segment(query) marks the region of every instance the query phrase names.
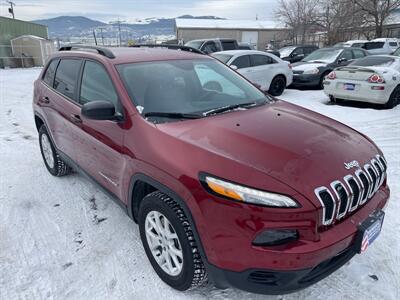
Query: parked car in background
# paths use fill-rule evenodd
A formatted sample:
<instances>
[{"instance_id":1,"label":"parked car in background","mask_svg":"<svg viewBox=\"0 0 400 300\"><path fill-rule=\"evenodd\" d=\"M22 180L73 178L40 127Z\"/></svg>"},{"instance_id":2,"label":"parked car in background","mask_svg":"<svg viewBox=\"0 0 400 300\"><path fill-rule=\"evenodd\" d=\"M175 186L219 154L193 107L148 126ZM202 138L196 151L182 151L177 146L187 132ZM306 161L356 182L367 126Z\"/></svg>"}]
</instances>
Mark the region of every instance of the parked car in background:
<instances>
[{"instance_id":1,"label":"parked car in background","mask_svg":"<svg viewBox=\"0 0 400 300\"><path fill-rule=\"evenodd\" d=\"M280 53L279 50L265 50L265 52L272 54L278 57L280 57Z\"/></svg>"},{"instance_id":2,"label":"parked car in background","mask_svg":"<svg viewBox=\"0 0 400 300\"><path fill-rule=\"evenodd\" d=\"M244 42L239 42L238 45L238 50L254 50L254 48L251 44Z\"/></svg>"},{"instance_id":3,"label":"parked car in background","mask_svg":"<svg viewBox=\"0 0 400 300\"><path fill-rule=\"evenodd\" d=\"M346 66L337 68L327 75L324 81L324 91L330 98L332 102L343 100L348 100L373 103L378 104L382 104L387 108L392 108L400 103L400 57L385 55L375 55L360 59Z\"/></svg>"},{"instance_id":4,"label":"parked car in background","mask_svg":"<svg viewBox=\"0 0 400 300\"><path fill-rule=\"evenodd\" d=\"M233 39L217 38L215 39L203 39L193 40L186 43L185 42L185 46L191 47L199 50L207 54L210 54L216 52L222 51L239 49L239 45L237 41L238 40Z\"/></svg>"},{"instance_id":5,"label":"parked car in background","mask_svg":"<svg viewBox=\"0 0 400 300\"><path fill-rule=\"evenodd\" d=\"M297 87L316 87L322 89L324 88L323 81L324 77L330 73L335 67L347 65L356 59L362 58L368 55L368 52L361 48L347 47L334 47L330 48L323 48L315 51L301 61L293 64L293 81L292 86Z\"/></svg>"},{"instance_id":6,"label":"parked car in background","mask_svg":"<svg viewBox=\"0 0 400 300\"><path fill-rule=\"evenodd\" d=\"M212 56L229 66L241 74L251 82L259 86L262 90L267 91L273 96L277 96L281 95L286 87L292 83L293 73L291 69L291 65L287 62L280 59L272 54L261 51L251 50L253 51L245 50L234 50L232 51L226 51L213 53Z\"/></svg>"},{"instance_id":7,"label":"parked car in background","mask_svg":"<svg viewBox=\"0 0 400 300\"><path fill-rule=\"evenodd\" d=\"M346 42L341 42L334 45L333 47L352 47L363 48L363 47L368 40L350 40Z\"/></svg>"},{"instance_id":8,"label":"parked car in background","mask_svg":"<svg viewBox=\"0 0 400 300\"><path fill-rule=\"evenodd\" d=\"M399 41L398 39L390 38L378 38L366 43L365 44L363 48L369 52L369 53L374 55L379 54L390 54L394 52L400 45Z\"/></svg>"},{"instance_id":9,"label":"parked car in background","mask_svg":"<svg viewBox=\"0 0 400 300\"><path fill-rule=\"evenodd\" d=\"M300 45L297 45L293 46L289 46L279 49L280 57L282 59L288 61L292 63L300 61L305 57L310 54L314 51L318 49L318 47L317 46L309 45L303 45L305 46Z\"/></svg>"}]
</instances>

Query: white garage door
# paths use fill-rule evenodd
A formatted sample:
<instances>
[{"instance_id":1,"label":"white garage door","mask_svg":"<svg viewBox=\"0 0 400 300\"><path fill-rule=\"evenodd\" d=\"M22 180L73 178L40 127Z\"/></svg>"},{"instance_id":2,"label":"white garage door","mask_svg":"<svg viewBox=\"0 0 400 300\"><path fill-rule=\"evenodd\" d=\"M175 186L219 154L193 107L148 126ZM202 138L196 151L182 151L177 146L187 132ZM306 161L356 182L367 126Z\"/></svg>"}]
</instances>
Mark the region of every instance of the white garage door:
<instances>
[{"instance_id":1,"label":"white garage door","mask_svg":"<svg viewBox=\"0 0 400 300\"><path fill-rule=\"evenodd\" d=\"M252 45L255 49L257 49L258 37L258 32L256 31L246 31L242 32L242 42L248 43Z\"/></svg>"}]
</instances>

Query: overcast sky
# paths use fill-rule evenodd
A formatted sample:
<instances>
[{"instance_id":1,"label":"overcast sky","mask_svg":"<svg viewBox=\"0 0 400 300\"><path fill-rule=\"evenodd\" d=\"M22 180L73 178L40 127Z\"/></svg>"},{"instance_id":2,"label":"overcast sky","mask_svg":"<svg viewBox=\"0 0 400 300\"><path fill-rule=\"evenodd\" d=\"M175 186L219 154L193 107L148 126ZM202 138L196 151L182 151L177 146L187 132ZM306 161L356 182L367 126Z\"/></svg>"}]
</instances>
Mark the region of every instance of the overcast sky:
<instances>
[{"instance_id":1,"label":"overcast sky","mask_svg":"<svg viewBox=\"0 0 400 300\"><path fill-rule=\"evenodd\" d=\"M271 20L274 16L274 11L277 5L278 0L173 0L79 0L12 0L16 3L15 12L16 18L24 20L31 20L55 17L62 15L79 15L106 22L119 18L122 20L131 21L151 17L176 17L185 14L189 14L197 16L204 15L210 15L232 19L255 19L257 14L260 20ZM9 16L7 7L8 5L5 0L0 0L0 16Z\"/></svg>"}]
</instances>

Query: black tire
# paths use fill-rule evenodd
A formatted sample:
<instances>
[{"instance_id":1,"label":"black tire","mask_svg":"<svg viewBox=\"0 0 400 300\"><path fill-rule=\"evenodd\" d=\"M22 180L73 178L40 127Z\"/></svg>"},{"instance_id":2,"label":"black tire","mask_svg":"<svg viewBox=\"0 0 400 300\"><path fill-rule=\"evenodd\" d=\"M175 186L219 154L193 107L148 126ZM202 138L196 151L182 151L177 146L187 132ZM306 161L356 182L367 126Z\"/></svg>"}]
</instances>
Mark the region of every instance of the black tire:
<instances>
[{"instance_id":1,"label":"black tire","mask_svg":"<svg viewBox=\"0 0 400 300\"><path fill-rule=\"evenodd\" d=\"M201 285L207 281L207 274L198 249L191 226L182 208L170 197L158 191L155 191L144 198L140 205L138 221L141 239L147 256L159 277L166 283L175 289L182 291L197 287ZM175 232L178 237L183 255L182 269L178 275L172 276L165 272L159 265L153 256L146 237L146 233L145 224L147 215L154 211L160 213L165 216L172 226Z\"/></svg>"},{"instance_id":2,"label":"black tire","mask_svg":"<svg viewBox=\"0 0 400 300\"><path fill-rule=\"evenodd\" d=\"M324 88L324 83L323 85L324 78L331 72L326 72L322 74L321 77L319 84L317 88L321 90L325 89Z\"/></svg>"},{"instance_id":3,"label":"black tire","mask_svg":"<svg viewBox=\"0 0 400 300\"><path fill-rule=\"evenodd\" d=\"M393 91L388 101L384 106L387 109L391 109L400 104L400 86L397 86Z\"/></svg>"},{"instance_id":4,"label":"black tire","mask_svg":"<svg viewBox=\"0 0 400 300\"><path fill-rule=\"evenodd\" d=\"M286 87L286 80L284 76L282 75L277 75L277 76L272 79L274 80L272 80L269 88L268 93L273 96L281 96Z\"/></svg>"},{"instance_id":5,"label":"black tire","mask_svg":"<svg viewBox=\"0 0 400 300\"><path fill-rule=\"evenodd\" d=\"M50 174L54 176L59 177L69 174L71 172L71 168L63 161L57 152L55 148L45 125L42 125L39 130L39 143L42 156L45 165ZM53 166L49 165L49 164L45 157L43 146L43 140L44 136L48 139L51 150L51 154L54 162Z\"/></svg>"}]
</instances>

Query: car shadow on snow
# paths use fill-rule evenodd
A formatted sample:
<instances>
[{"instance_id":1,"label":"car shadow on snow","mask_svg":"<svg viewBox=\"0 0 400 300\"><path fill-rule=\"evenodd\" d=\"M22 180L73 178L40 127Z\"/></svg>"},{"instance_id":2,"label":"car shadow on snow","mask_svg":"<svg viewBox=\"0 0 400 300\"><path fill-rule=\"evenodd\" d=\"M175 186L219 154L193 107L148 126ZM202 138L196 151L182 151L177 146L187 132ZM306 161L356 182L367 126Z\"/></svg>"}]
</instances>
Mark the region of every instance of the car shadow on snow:
<instances>
[{"instance_id":1,"label":"car shadow on snow","mask_svg":"<svg viewBox=\"0 0 400 300\"><path fill-rule=\"evenodd\" d=\"M383 105L379 104L368 103L364 102L353 101L345 100L347 101L340 100L336 100L336 102L332 102L328 100L329 101L324 102L324 104L329 105L334 105L346 107L350 107L366 109L386 110L386 109Z\"/></svg>"}]
</instances>

